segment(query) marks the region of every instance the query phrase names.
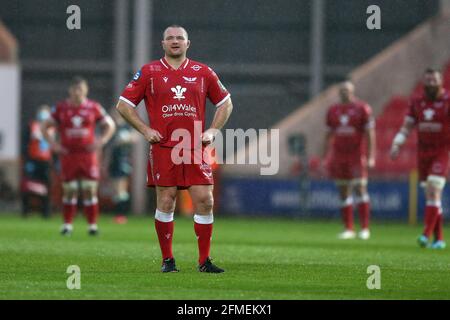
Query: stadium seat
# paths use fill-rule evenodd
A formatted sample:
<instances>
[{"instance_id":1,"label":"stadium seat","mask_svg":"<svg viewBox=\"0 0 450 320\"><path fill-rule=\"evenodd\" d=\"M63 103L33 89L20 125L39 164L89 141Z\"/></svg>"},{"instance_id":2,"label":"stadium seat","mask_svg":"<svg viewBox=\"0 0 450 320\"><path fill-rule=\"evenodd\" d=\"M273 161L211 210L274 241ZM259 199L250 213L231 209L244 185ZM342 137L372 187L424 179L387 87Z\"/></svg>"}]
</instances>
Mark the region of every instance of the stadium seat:
<instances>
[{"instance_id":1,"label":"stadium seat","mask_svg":"<svg viewBox=\"0 0 450 320\"><path fill-rule=\"evenodd\" d=\"M412 96L420 95L423 91L423 85L420 81L419 83L417 83L411 95Z\"/></svg>"},{"instance_id":2,"label":"stadium seat","mask_svg":"<svg viewBox=\"0 0 450 320\"><path fill-rule=\"evenodd\" d=\"M390 159L390 148L395 135L403 124L404 118L408 111L408 102L409 98L404 96L393 96L386 104L383 109L383 111L376 120L377 154L377 163L374 172L376 175L383 176L403 176L408 174L415 167L416 159L416 135L412 134L403 147L398 159L394 161Z\"/></svg>"}]
</instances>

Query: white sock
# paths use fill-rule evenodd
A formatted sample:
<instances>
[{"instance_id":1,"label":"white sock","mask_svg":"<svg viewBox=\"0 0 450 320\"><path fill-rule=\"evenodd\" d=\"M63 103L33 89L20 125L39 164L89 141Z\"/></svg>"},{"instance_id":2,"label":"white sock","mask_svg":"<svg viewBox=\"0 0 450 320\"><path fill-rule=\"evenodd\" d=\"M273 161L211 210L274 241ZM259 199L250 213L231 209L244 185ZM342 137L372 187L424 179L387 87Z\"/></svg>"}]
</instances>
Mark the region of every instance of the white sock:
<instances>
[{"instance_id":1,"label":"white sock","mask_svg":"<svg viewBox=\"0 0 450 320\"><path fill-rule=\"evenodd\" d=\"M97 224L90 224L89 226L89 230L98 230L98 228Z\"/></svg>"},{"instance_id":2,"label":"white sock","mask_svg":"<svg viewBox=\"0 0 450 320\"><path fill-rule=\"evenodd\" d=\"M63 225L63 229L66 229L72 231L73 229L73 225L71 224L66 223L64 224Z\"/></svg>"},{"instance_id":3,"label":"white sock","mask_svg":"<svg viewBox=\"0 0 450 320\"><path fill-rule=\"evenodd\" d=\"M194 217L194 221L198 224L212 224L214 220L213 215L212 213L208 215L203 215L195 214Z\"/></svg>"},{"instance_id":4,"label":"white sock","mask_svg":"<svg viewBox=\"0 0 450 320\"><path fill-rule=\"evenodd\" d=\"M161 222L168 223L168 222L172 222L174 219L174 214L173 212L169 213L165 213L156 209L155 214L155 219Z\"/></svg>"}]
</instances>

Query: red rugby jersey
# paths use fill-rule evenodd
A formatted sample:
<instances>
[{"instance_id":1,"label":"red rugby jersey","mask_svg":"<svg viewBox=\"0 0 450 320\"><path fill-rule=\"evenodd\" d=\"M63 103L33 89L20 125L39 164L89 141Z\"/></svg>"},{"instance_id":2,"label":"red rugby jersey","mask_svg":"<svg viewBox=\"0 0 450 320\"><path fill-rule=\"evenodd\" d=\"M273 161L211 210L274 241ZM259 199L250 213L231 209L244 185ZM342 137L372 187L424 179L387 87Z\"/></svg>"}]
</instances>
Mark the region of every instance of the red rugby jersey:
<instances>
[{"instance_id":1,"label":"red rugby jersey","mask_svg":"<svg viewBox=\"0 0 450 320\"><path fill-rule=\"evenodd\" d=\"M374 126L374 121L372 115L372 108L364 101L357 100L347 104L336 104L331 106L328 111L326 121L328 128L333 133L332 154L333 156L339 158L356 158L364 155L362 145L363 140L366 130Z\"/></svg>"},{"instance_id":2,"label":"red rugby jersey","mask_svg":"<svg viewBox=\"0 0 450 320\"><path fill-rule=\"evenodd\" d=\"M428 99L424 94L413 97L410 102L408 115L405 118L417 127L418 137L418 149L419 155L425 156L435 154L448 149L448 145L450 132L450 98L448 92L444 91L440 97L434 101Z\"/></svg>"},{"instance_id":3,"label":"red rugby jersey","mask_svg":"<svg viewBox=\"0 0 450 320\"><path fill-rule=\"evenodd\" d=\"M98 102L88 99L85 102L78 106L72 105L69 100L62 101L56 104L52 111L52 118L58 123L57 130L60 136L61 144L70 152L79 152L86 151L87 146L95 142L95 130L97 122L101 120L105 117L106 113L102 106Z\"/></svg>"},{"instance_id":4,"label":"red rugby jersey","mask_svg":"<svg viewBox=\"0 0 450 320\"><path fill-rule=\"evenodd\" d=\"M207 97L215 106L220 106L230 97L230 93L223 85L214 71L206 65L187 58L178 69L173 69L163 58L145 65L136 73L133 79L127 86L119 98L135 108L144 99L151 128L160 132L163 137L160 142L161 146L173 147L179 143L180 139L171 136L176 129L185 129L190 133L192 146L196 135L198 140L200 135L205 129L205 106ZM194 130L195 120L200 124L199 130Z\"/></svg>"}]
</instances>

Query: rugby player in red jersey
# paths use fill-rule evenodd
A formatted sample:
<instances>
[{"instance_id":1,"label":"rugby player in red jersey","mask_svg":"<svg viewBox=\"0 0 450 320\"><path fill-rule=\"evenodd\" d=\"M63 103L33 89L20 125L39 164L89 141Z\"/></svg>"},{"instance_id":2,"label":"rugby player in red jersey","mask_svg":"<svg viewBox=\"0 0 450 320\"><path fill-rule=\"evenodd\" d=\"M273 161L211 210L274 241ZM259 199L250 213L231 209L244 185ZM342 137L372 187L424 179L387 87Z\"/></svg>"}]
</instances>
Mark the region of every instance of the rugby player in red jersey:
<instances>
[{"instance_id":1,"label":"rugby player in red jersey","mask_svg":"<svg viewBox=\"0 0 450 320\"><path fill-rule=\"evenodd\" d=\"M427 69L423 76L424 93L411 99L409 110L403 125L393 141L391 149L391 157L396 160L402 146L413 128L417 127L418 137L418 169L421 186L425 188L426 200L424 219L425 227L423 233L418 239L419 246L437 249L443 249L447 246L443 238L443 219L441 198L448 171L449 152L448 148L450 129L450 98L448 93L443 87L443 82L441 72L431 69ZM434 231L434 240L430 245L429 240Z\"/></svg>"},{"instance_id":2,"label":"rugby player in red jersey","mask_svg":"<svg viewBox=\"0 0 450 320\"><path fill-rule=\"evenodd\" d=\"M99 213L98 196L97 198L98 181L100 173L97 153L111 138L115 130L115 123L98 102L88 99L88 84L85 79L76 76L72 81L69 88L69 98L58 103L53 109L51 118L43 123L43 134L51 146L52 150L60 155L61 173L63 184L63 211L64 223L61 230L62 235L70 235L73 229L73 219L77 211L78 195L78 188L81 187L83 199L84 212L88 222L88 233L95 236L98 232L97 219ZM59 140L55 140L54 136L50 134L50 128L54 127L59 136ZM97 137L95 132L98 124L101 128L101 135Z\"/></svg>"},{"instance_id":3,"label":"rugby player in red jersey","mask_svg":"<svg viewBox=\"0 0 450 320\"><path fill-rule=\"evenodd\" d=\"M353 192L355 192L355 201L358 207L361 229L358 235L360 239L366 240L370 238L369 224L370 210L370 200L367 188L368 178L368 169L375 166L375 130L371 107L365 102L356 98L354 94L354 86L352 82L346 81L339 86L339 93L341 102L330 107L327 113L326 120L328 129L322 152L323 158L330 150L329 175L334 179L339 191L341 202L341 212L346 230L339 234L339 239L352 239L356 237L353 224ZM368 159L363 148L363 140L367 136L368 148Z\"/></svg>"},{"instance_id":4,"label":"rugby player in red jersey","mask_svg":"<svg viewBox=\"0 0 450 320\"><path fill-rule=\"evenodd\" d=\"M164 57L143 66L124 90L119 100L117 108L123 117L151 144L147 176L148 186L156 187L157 205L155 216L155 226L162 254L162 272L177 272L172 246L174 224L173 219L177 189L188 189L195 208L194 228L198 241L199 256L198 263L200 272L219 273L225 271L212 263L210 257L210 247L213 225L213 183L211 164L206 158L199 161L185 161L178 163L172 158L172 151L181 152L192 160L194 148L202 149L213 141L215 133L224 126L232 111L232 104L229 92L222 84L214 71L206 65L189 59L185 56L190 44L186 30L182 26L172 25L163 32L162 47L165 53ZM216 106L215 116L209 128L205 129L205 111L206 97ZM178 148L179 141L175 136L180 129L189 135L192 140L188 147ZM150 126L144 123L134 108L144 99ZM200 124L200 130L195 128ZM194 141L198 141L198 147Z\"/></svg>"}]
</instances>

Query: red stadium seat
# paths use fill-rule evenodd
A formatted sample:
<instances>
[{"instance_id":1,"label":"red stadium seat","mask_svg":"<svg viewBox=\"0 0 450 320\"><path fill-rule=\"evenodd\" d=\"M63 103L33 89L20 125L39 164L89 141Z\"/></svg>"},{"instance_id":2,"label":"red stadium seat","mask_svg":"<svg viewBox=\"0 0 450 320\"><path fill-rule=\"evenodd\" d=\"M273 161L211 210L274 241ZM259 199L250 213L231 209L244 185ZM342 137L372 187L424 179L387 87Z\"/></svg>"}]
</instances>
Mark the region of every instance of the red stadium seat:
<instances>
[{"instance_id":1,"label":"red stadium seat","mask_svg":"<svg viewBox=\"0 0 450 320\"><path fill-rule=\"evenodd\" d=\"M418 95L422 94L423 90L423 86L422 82L418 82L420 83L417 83L415 88L413 89L412 96Z\"/></svg>"},{"instance_id":2,"label":"red stadium seat","mask_svg":"<svg viewBox=\"0 0 450 320\"><path fill-rule=\"evenodd\" d=\"M416 150L415 147L416 139L415 134L411 136L403 148L399 157L395 162L390 159L390 148L395 135L403 124L404 118L408 111L409 98L404 96L393 96L384 107L383 111L376 120L377 154L377 163L374 172L376 175L393 177L391 176L403 176L408 174L415 165L415 154Z\"/></svg>"}]
</instances>

